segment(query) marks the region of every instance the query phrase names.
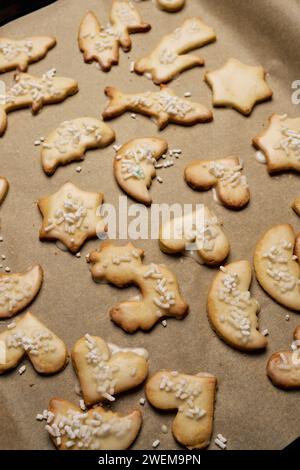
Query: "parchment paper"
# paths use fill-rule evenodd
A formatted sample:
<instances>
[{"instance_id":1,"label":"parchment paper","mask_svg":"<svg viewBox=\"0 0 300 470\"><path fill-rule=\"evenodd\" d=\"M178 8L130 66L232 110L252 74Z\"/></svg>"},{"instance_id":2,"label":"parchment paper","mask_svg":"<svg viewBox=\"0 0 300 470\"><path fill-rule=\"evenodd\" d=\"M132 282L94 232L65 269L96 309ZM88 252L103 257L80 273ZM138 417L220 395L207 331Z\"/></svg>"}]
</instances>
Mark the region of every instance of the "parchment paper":
<instances>
[{"instance_id":1,"label":"parchment paper","mask_svg":"<svg viewBox=\"0 0 300 470\"><path fill-rule=\"evenodd\" d=\"M164 184L153 181L154 202L206 203L223 221L232 249L229 260L251 259L256 241L263 231L277 223L291 223L296 230L300 229L299 219L289 206L300 191L298 175L268 176L265 166L256 161L251 139L262 127L271 113L287 113L293 117L299 116L299 108L291 103L291 83L299 77L300 64L299 39L300 2L296 0L188 0L184 10L176 14L163 13L150 1L138 2L137 6L145 21L152 23L151 33L133 35L133 48L129 54L120 53L120 64L107 74L84 62L76 40L80 20L89 8L106 22L111 4L110 0L88 0L82 1L60 0L52 5L2 27L0 34L14 37L41 34L53 34L59 43L42 61L30 66L29 72L38 76L54 66L60 75L78 79L80 92L61 104L46 107L34 118L28 109L9 114L7 131L0 142L0 174L8 178L11 186L6 200L1 208L1 234L4 238L0 250L7 257L2 266L9 266L13 272L24 270L35 263L40 263L46 272L42 290L30 309L65 341L70 350L78 338L87 332L124 346L143 346L149 349L151 373L163 367L194 373L205 371L215 374L219 382L215 413L214 434L221 433L228 438L228 449L281 449L300 434L299 392L283 392L272 386L266 376L266 362L272 352L289 347L293 331L300 319L299 314L290 312L290 322L285 320L286 310L270 299L254 281L251 294L261 303L260 326L269 330L269 348L264 354L248 355L235 351L216 337L208 323L206 313L206 295L216 270L201 266L191 259L163 255L156 240L135 242L146 251L145 262L164 262L177 274L183 295L190 303L190 313L184 321L168 320L166 329L159 324L150 332L128 335L110 321L107 312L114 303L133 295L134 289L119 289L106 285L97 285L92 281L84 255L99 245L97 239L85 244L80 259L59 250L55 244L39 242L38 235L41 218L36 205L37 198L54 192L68 179L84 190L102 190L107 202L117 204L121 193L112 175L113 149L90 151L82 165L82 173L76 173L77 162L59 169L51 179L43 173L40 163L40 148L33 145L35 140L48 134L64 120L86 115L99 117L106 100L103 90L106 85L115 85L128 92L156 90L151 81L129 72L129 63L151 51L163 34L172 31L188 17L199 15L217 31L218 41L196 52L205 57L206 66L186 72L170 84L181 97L187 91L192 93L192 99L211 107L211 91L203 81L205 71L220 68L230 56L253 65L262 64L270 74L268 80L274 92L274 100L257 106L249 119L230 109L214 109L213 123L186 128L170 125L161 134L149 119L139 115L135 121L128 114L109 122L116 132L118 144L133 138L159 135L167 139L170 148L181 148L183 153L175 166L160 172ZM28 364L25 375L19 376L16 370L0 378L0 449L53 449L42 423L35 421L35 414L46 408L50 397L59 396L77 403L79 399L74 390L76 378L71 364L61 373L51 377L42 377ZM230 211L214 203L211 191L199 193L193 191L184 183L183 168L194 159L219 158L234 154L243 158L251 193L251 205L239 212ZM141 408L138 401L144 394L141 387L117 399L112 409L124 412L140 406L144 418L142 430L133 449L150 449L155 438L161 440L161 449L178 449L169 428L175 415L159 413L148 404ZM10 84L14 73L2 74L0 79ZM170 431L166 435L161 432L161 424L166 424ZM2 321L0 327L4 328L8 322Z\"/></svg>"}]
</instances>

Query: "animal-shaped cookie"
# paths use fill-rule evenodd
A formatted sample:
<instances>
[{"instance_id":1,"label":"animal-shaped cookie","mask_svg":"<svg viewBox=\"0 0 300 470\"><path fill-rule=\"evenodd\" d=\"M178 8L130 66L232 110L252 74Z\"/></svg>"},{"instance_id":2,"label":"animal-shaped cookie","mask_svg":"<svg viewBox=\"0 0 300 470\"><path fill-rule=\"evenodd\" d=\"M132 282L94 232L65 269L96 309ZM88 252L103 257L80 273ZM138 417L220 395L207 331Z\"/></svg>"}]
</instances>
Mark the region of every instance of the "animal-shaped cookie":
<instances>
[{"instance_id":1,"label":"animal-shaped cookie","mask_svg":"<svg viewBox=\"0 0 300 470\"><path fill-rule=\"evenodd\" d=\"M91 273L94 280L97 281L105 280L114 285L121 288L131 284L139 287L141 294L141 298L121 302L110 309L110 317L113 321L127 332L132 333L139 329L148 330L164 317L174 317L178 319L184 318L188 312L188 305L181 297L177 280L173 273L162 264L158 265L153 263L149 265L143 265L142 259L144 254L143 250L135 248L131 243L123 246L116 246L111 241L103 242L98 251L94 251L90 254L89 259L91 265Z\"/></svg>"},{"instance_id":2,"label":"animal-shaped cookie","mask_svg":"<svg viewBox=\"0 0 300 470\"><path fill-rule=\"evenodd\" d=\"M292 389L300 389L300 324L294 332L294 341L292 344L292 350L288 351L281 351L273 353L269 359L267 365L267 374L274 386L287 390Z\"/></svg>"},{"instance_id":3,"label":"animal-shaped cookie","mask_svg":"<svg viewBox=\"0 0 300 470\"><path fill-rule=\"evenodd\" d=\"M119 46L126 52L131 49L131 42L130 33L146 32L150 30L151 26L147 23L143 22L140 15L131 2L125 1L113 0L110 16L110 23L105 28L100 24L95 14L91 11L87 12L80 25L78 40L80 50L83 52L85 62L97 61L103 71L109 71L113 65L119 64Z\"/></svg>"},{"instance_id":4,"label":"animal-shaped cookie","mask_svg":"<svg viewBox=\"0 0 300 470\"><path fill-rule=\"evenodd\" d=\"M296 197L298 198L295 198L292 204L292 207L295 212L299 217L300 215L300 197Z\"/></svg>"},{"instance_id":5,"label":"animal-shaped cookie","mask_svg":"<svg viewBox=\"0 0 300 470\"><path fill-rule=\"evenodd\" d=\"M4 177L0 177L0 207L7 194L9 188L9 184L8 180Z\"/></svg>"},{"instance_id":6,"label":"animal-shaped cookie","mask_svg":"<svg viewBox=\"0 0 300 470\"><path fill-rule=\"evenodd\" d=\"M265 79L266 73L262 66L249 66L235 59L229 59L223 67L215 71L205 73L205 80L212 89L213 93L213 102L214 106L230 107L247 116L250 115L256 103L262 102L272 98L273 93Z\"/></svg>"},{"instance_id":7,"label":"animal-shaped cookie","mask_svg":"<svg viewBox=\"0 0 300 470\"><path fill-rule=\"evenodd\" d=\"M0 95L0 137L5 132L7 125L7 113L20 108L31 107L33 114L37 114L44 105L61 102L69 96L75 94L78 90L78 85L76 81L72 79L61 77L55 77L56 71L53 69L45 73L41 78L25 73L20 73L14 76L15 84L6 91L5 95Z\"/></svg>"},{"instance_id":8,"label":"animal-shaped cookie","mask_svg":"<svg viewBox=\"0 0 300 470\"><path fill-rule=\"evenodd\" d=\"M159 8L165 11L170 12L176 12L180 10L184 7L185 3L185 0L156 0L156 2Z\"/></svg>"},{"instance_id":9,"label":"animal-shaped cookie","mask_svg":"<svg viewBox=\"0 0 300 470\"><path fill-rule=\"evenodd\" d=\"M70 402L60 398L53 398L49 401L47 424L45 427L54 445L60 450L124 450L130 447L135 440L140 430L142 423L142 416L140 410L134 410L130 414L122 416L118 413L104 410L101 406L95 407L88 411L84 412L77 406Z\"/></svg>"},{"instance_id":10,"label":"animal-shaped cookie","mask_svg":"<svg viewBox=\"0 0 300 470\"><path fill-rule=\"evenodd\" d=\"M12 274L2 273L0 275L0 318L9 318L15 315L29 305L37 295L41 287L43 280L43 271L40 265L36 265L21 273Z\"/></svg>"},{"instance_id":11,"label":"animal-shaped cookie","mask_svg":"<svg viewBox=\"0 0 300 470\"><path fill-rule=\"evenodd\" d=\"M158 45L151 54L135 62L134 69L138 74L150 74L154 83L157 84L166 83L185 70L204 65L204 60L198 56L187 53L192 50L198 48L217 39L214 30L208 26L199 17L195 17L187 20L171 34L164 36Z\"/></svg>"},{"instance_id":12,"label":"animal-shaped cookie","mask_svg":"<svg viewBox=\"0 0 300 470\"><path fill-rule=\"evenodd\" d=\"M262 132L253 138L253 145L262 152L265 157L269 174L274 174L283 171L287 171L291 170L300 172L300 118L290 118L286 115L273 114L269 119L269 124L267 128L261 131Z\"/></svg>"},{"instance_id":13,"label":"animal-shaped cookie","mask_svg":"<svg viewBox=\"0 0 300 470\"><path fill-rule=\"evenodd\" d=\"M0 333L0 374L15 368L20 362L25 355L27 355L36 371L41 374L54 374L61 370L66 366L68 357L66 347L63 341L50 330L30 312L28 312L16 320Z\"/></svg>"},{"instance_id":14,"label":"animal-shaped cookie","mask_svg":"<svg viewBox=\"0 0 300 470\"><path fill-rule=\"evenodd\" d=\"M172 432L175 439L181 444L185 446L189 449L201 449L207 447L210 443L213 427L214 406L217 382L217 380L213 375L206 373L201 373L194 375L190 375L174 371L162 370L157 372L147 381L145 390L147 398L154 407L164 410L177 410L177 414L172 424Z\"/></svg>"},{"instance_id":15,"label":"animal-shaped cookie","mask_svg":"<svg viewBox=\"0 0 300 470\"><path fill-rule=\"evenodd\" d=\"M258 242L255 248L254 255L254 264L256 276L258 281L264 290L276 301L286 307L293 310L300 311L300 267L297 258L299 259L300 253L299 238L296 238L293 228L288 224L280 224L274 226L267 231L265 233Z\"/></svg>"},{"instance_id":16,"label":"animal-shaped cookie","mask_svg":"<svg viewBox=\"0 0 300 470\"><path fill-rule=\"evenodd\" d=\"M219 337L232 347L243 351L250 352L262 349L267 346L267 339L258 330L258 324L257 315L259 311L259 305L257 301L251 297L249 289L251 282L252 275L250 263L244 259L227 265L221 269L212 282L208 295L207 304L208 317L211 325Z\"/></svg>"},{"instance_id":17,"label":"animal-shaped cookie","mask_svg":"<svg viewBox=\"0 0 300 470\"><path fill-rule=\"evenodd\" d=\"M148 352L143 348L122 348L110 343L106 343L101 337L87 334L76 342L72 351L72 361L79 380L84 400L87 405L92 405L107 400L114 401L116 395L140 385L146 379L148 372Z\"/></svg>"},{"instance_id":18,"label":"animal-shaped cookie","mask_svg":"<svg viewBox=\"0 0 300 470\"><path fill-rule=\"evenodd\" d=\"M199 123L208 122L213 119L212 112L208 110L202 105L198 103L192 102L184 98L179 98L171 89L161 84L160 92L151 92L131 94L125 94L114 87L106 87L105 92L109 99L102 116L105 121L121 115L126 111L130 111L134 113L140 113L152 118L156 124L159 130L163 129L170 123L189 126Z\"/></svg>"},{"instance_id":19,"label":"animal-shaped cookie","mask_svg":"<svg viewBox=\"0 0 300 470\"><path fill-rule=\"evenodd\" d=\"M29 37L18 40L11 39L4 37L0 37L0 73L15 69L24 72L27 70L29 64L40 60L45 57L48 51L55 46L57 40L53 37L47 36L32 36L34 37Z\"/></svg>"},{"instance_id":20,"label":"animal-shaped cookie","mask_svg":"<svg viewBox=\"0 0 300 470\"><path fill-rule=\"evenodd\" d=\"M115 139L115 133L109 126L95 118L89 117L84 117L62 122L59 127L48 135L42 145L41 155L42 165L46 174L51 175L55 172L56 168L60 165L65 165L73 161L83 160L85 157L85 151L94 148L103 148L112 143Z\"/></svg>"},{"instance_id":21,"label":"animal-shaped cookie","mask_svg":"<svg viewBox=\"0 0 300 470\"><path fill-rule=\"evenodd\" d=\"M199 262L208 265L218 265L228 256L230 248L229 242L224 232L220 223L215 215L204 205L200 220L198 221L196 212L182 216L176 217L170 221L160 226L159 244L162 251L169 254L181 253L191 251L196 252L199 258Z\"/></svg>"},{"instance_id":22,"label":"animal-shaped cookie","mask_svg":"<svg viewBox=\"0 0 300 470\"><path fill-rule=\"evenodd\" d=\"M223 205L231 209L240 209L246 206L250 199L250 193L246 178L242 173L243 167L242 163L238 157L231 156L226 158L212 161L204 160L197 160L189 164L185 169L185 179L189 186L197 190L206 190L214 188L218 199Z\"/></svg>"},{"instance_id":23,"label":"animal-shaped cookie","mask_svg":"<svg viewBox=\"0 0 300 470\"><path fill-rule=\"evenodd\" d=\"M168 146L167 142L163 139L151 137L152 138L139 138L131 140L122 146L118 151L114 160L114 175L120 187L130 196L136 200L146 205L151 205L152 198L148 190L152 183L152 179L156 176L155 163L162 155L166 153Z\"/></svg>"},{"instance_id":24,"label":"animal-shaped cookie","mask_svg":"<svg viewBox=\"0 0 300 470\"><path fill-rule=\"evenodd\" d=\"M76 254L84 242L89 239L96 237L97 233L105 231L105 225L102 218L98 215L100 207L103 201L103 193L89 192L81 190L71 183L67 181L56 193L38 200L38 207L43 217L43 222L39 234L40 240L59 240L68 248L71 253Z\"/></svg>"}]
</instances>

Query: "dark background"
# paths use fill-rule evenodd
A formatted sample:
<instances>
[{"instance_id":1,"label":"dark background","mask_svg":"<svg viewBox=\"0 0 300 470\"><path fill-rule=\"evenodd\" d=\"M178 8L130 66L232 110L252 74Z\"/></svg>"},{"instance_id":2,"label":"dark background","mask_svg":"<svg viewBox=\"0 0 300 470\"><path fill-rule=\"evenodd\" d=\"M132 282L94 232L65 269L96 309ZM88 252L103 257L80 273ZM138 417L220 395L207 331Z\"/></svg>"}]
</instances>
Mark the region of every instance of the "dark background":
<instances>
[{"instance_id":1,"label":"dark background","mask_svg":"<svg viewBox=\"0 0 300 470\"><path fill-rule=\"evenodd\" d=\"M20 1L14 0L1 0L0 5L0 27L7 22L31 12L37 9L52 3L57 0L18 0Z\"/></svg>"}]
</instances>

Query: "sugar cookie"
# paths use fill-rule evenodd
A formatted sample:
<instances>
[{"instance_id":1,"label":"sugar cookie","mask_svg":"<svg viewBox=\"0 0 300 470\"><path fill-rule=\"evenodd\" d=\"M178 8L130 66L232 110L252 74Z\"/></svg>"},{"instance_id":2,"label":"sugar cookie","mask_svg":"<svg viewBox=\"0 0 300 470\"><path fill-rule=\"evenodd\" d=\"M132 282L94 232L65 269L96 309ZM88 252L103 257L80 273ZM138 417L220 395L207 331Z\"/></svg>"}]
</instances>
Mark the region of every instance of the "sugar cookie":
<instances>
[{"instance_id":1,"label":"sugar cookie","mask_svg":"<svg viewBox=\"0 0 300 470\"><path fill-rule=\"evenodd\" d=\"M276 301L286 307L293 310L300 311L300 288L299 284L300 272L300 268L297 257L294 253L296 238L293 228L287 224L282 224L274 226L263 235L255 247L254 258L254 264L257 280L265 291Z\"/></svg>"},{"instance_id":2,"label":"sugar cookie","mask_svg":"<svg viewBox=\"0 0 300 470\"><path fill-rule=\"evenodd\" d=\"M0 37L0 73L16 69L22 72L26 71L29 64L40 60L45 57L48 51L56 45L56 40L54 37L46 36L32 36L34 37L29 37L18 40L11 39L4 37Z\"/></svg>"},{"instance_id":3,"label":"sugar cookie","mask_svg":"<svg viewBox=\"0 0 300 470\"><path fill-rule=\"evenodd\" d=\"M125 94L114 87L105 87L105 93L110 98L102 115L105 121L121 115L127 111L137 112L153 118L159 130L163 129L170 123L189 126L199 123L212 121L213 117L212 112L208 110L201 104L192 102L186 99L177 97L173 91L162 84L159 92L151 92L132 94Z\"/></svg>"},{"instance_id":4,"label":"sugar cookie","mask_svg":"<svg viewBox=\"0 0 300 470\"><path fill-rule=\"evenodd\" d=\"M46 73L40 78L24 73L17 74L14 79L15 83L4 95L0 95L0 136L4 134L7 126L7 113L20 108L31 107L33 115L38 113L44 104L49 104L61 102L69 96L75 94L78 90L78 85L76 81L72 79L61 77L55 77L56 72L54 68Z\"/></svg>"},{"instance_id":5,"label":"sugar cookie","mask_svg":"<svg viewBox=\"0 0 300 470\"><path fill-rule=\"evenodd\" d=\"M221 268L219 272L215 277L211 285L208 295L207 305L208 317L211 325L219 337L232 347L243 351L250 352L262 349L267 346L267 339L258 330L258 324L257 315L259 311L259 305L257 301L251 297L249 289L251 282L252 275L250 262L244 260L231 263Z\"/></svg>"},{"instance_id":6,"label":"sugar cookie","mask_svg":"<svg viewBox=\"0 0 300 470\"><path fill-rule=\"evenodd\" d=\"M163 37L158 45L151 54L135 62L134 69L138 74L150 74L154 83L159 84L169 82L180 73L191 68L204 65L204 60L198 56L187 53L190 51L216 40L216 36L214 30L208 26L199 17L195 17L185 21L182 26L178 28L172 33Z\"/></svg>"},{"instance_id":7,"label":"sugar cookie","mask_svg":"<svg viewBox=\"0 0 300 470\"><path fill-rule=\"evenodd\" d=\"M161 225L160 229L159 242L160 247L163 252L171 254L176 253L182 253L187 250L196 251L199 258L199 262L208 265L218 265L228 256L230 248L229 242L224 232L220 223L215 215L204 205L204 212L201 226L196 219L196 213L194 212L185 216L175 217L172 221Z\"/></svg>"},{"instance_id":8,"label":"sugar cookie","mask_svg":"<svg viewBox=\"0 0 300 470\"><path fill-rule=\"evenodd\" d=\"M59 240L68 248L71 253L76 254L84 242L91 238L95 238L97 233L105 230L105 225L102 219L98 213L103 200L103 193L89 192L81 190L71 183L67 181L56 193L38 200L38 207L43 217L43 221L39 236L41 240Z\"/></svg>"},{"instance_id":9,"label":"sugar cookie","mask_svg":"<svg viewBox=\"0 0 300 470\"><path fill-rule=\"evenodd\" d=\"M41 156L43 168L46 174L51 175L55 172L56 168L60 165L65 165L73 161L84 160L86 149L99 148L103 148L112 143L115 139L115 133L109 126L95 118L87 117L83 117L62 122L59 127L48 135L42 145Z\"/></svg>"},{"instance_id":10,"label":"sugar cookie","mask_svg":"<svg viewBox=\"0 0 300 470\"><path fill-rule=\"evenodd\" d=\"M4 177L0 177L0 205L1 205L5 198L9 189L9 185L8 180Z\"/></svg>"},{"instance_id":11,"label":"sugar cookie","mask_svg":"<svg viewBox=\"0 0 300 470\"><path fill-rule=\"evenodd\" d=\"M59 450L124 450L130 447L136 438L140 430L142 423L142 416L139 410L134 410L129 415L122 416L118 413L104 410L101 406L96 407L88 411L84 412L77 406L61 398L52 398L49 403L48 414L46 411L47 421L45 428L48 432L53 443Z\"/></svg>"},{"instance_id":12,"label":"sugar cookie","mask_svg":"<svg viewBox=\"0 0 300 470\"><path fill-rule=\"evenodd\" d=\"M262 152L266 159L267 169L270 174L274 174L283 171L293 170L299 172L300 172L300 118L290 118L286 115L273 114L269 119L269 123L268 127L255 137L253 139L253 145Z\"/></svg>"},{"instance_id":13,"label":"sugar cookie","mask_svg":"<svg viewBox=\"0 0 300 470\"><path fill-rule=\"evenodd\" d=\"M92 405L107 400L114 401L116 395L129 390L141 384L147 376L148 372L148 352L143 348L122 348L110 343L106 343L101 337L87 334L76 342L72 351L72 359L75 370L79 380L84 400L87 405Z\"/></svg>"},{"instance_id":14,"label":"sugar cookie","mask_svg":"<svg viewBox=\"0 0 300 470\"><path fill-rule=\"evenodd\" d=\"M41 287L43 280L43 271L40 265L35 265L23 273L9 274L0 273L0 318L9 318L15 315L29 305L37 295Z\"/></svg>"},{"instance_id":15,"label":"sugar cookie","mask_svg":"<svg viewBox=\"0 0 300 470\"><path fill-rule=\"evenodd\" d=\"M255 104L271 99L273 94L265 79L266 73L262 66L249 66L235 59L229 59L223 67L215 71L205 73L205 80L213 90L213 102L214 106L230 107L235 109L245 115L250 115Z\"/></svg>"},{"instance_id":16,"label":"sugar cookie","mask_svg":"<svg viewBox=\"0 0 300 470\"><path fill-rule=\"evenodd\" d=\"M144 254L143 250L135 248L131 243L123 246L116 246L111 241L103 242L98 251L94 251L90 254L89 260L92 265L91 270L92 277L96 282L104 280L120 288L133 284L139 288L141 292L141 299L138 300L134 299L122 302L111 308L110 313L110 317L113 321L127 332L131 333L136 331L137 329L148 330L164 317L174 317L178 319L184 318L188 312L188 305L181 297L177 280L173 273L162 264L158 265L152 263L149 265L143 265L142 260Z\"/></svg>"},{"instance_id":17,"label":"sugar cookie","mask_svg":"<svg viewBox=\"0 0 300 470\"><path fill-rule=\"evenodd\" d=\"M156 0L158 7L165 11L170 12L176 12L182 9L185 5L185 0Z\"/></svg>"},{"instance_id":18,"label":"sugar cookie","mask_svg":"<svg viewBox=\"0 0 300 470\"><path fill-rule=\"evenodd\" d=\"M300 324L294 332L294 339L293 346L291 351L282 351L272 354L267 364L267 374L274 386L284 389L300 389Z\"/></svg>"},{"instance_id":19,"label":"sugar cookie","mask_svg":"<svg viewBox=\"0 0 300 470\"><path fill-rule=\"evenodd\" d=\"M65 344L61 340L30 312L28 312L16 320L7 327L5 331L1 331L0 336L0 374L12 369L16 367L25 355L27 355L36 371L42 374L54 374L61 370L66 366L68 356Z\"/></svg>"},{"instance_id":20,"label":"sugar cookie","mask_svg":"<svg viewBox=\"0 0 300 470\"><path fill-rule=\"evenodd\" d=\"M207 190L215 187L218 199L223 205L231 209L240 209L246 206L250 199L250 193L247 181L246 176L242 174L243 166L242 162L238 157L230 156L226 158L212 161L206 160L196 160L189 164L185 169L185 180L193 189L200 190Z\"/></svg>"},{"instance_id":21,"label":"sugar cookie","mask_svg":"<svg viewBox=\"0 0 300 470\"><path fill-rule=\"evenodd\" d=\"M176 441L190 449L202 449L209 445L212 434L215 396L217 384L217 380L213 375L205 373L201 373L194 375L183 374L176 371L161 370L157 372L147 381L145 389L147 398L154 407L164 410L178 410L175 418L172 424L172 432Z\"/></svg>"},{"instance_id":22,"label":"sugar cookie","mask_svg":"<svg viewBox=\"0 0 300 470\"><path fill-rule=\"evenodd\" d=\"M162 155L166 153L168 146L167 142L163 139L151 137L152 138L140 138L131 140L125 144L118 150L114 160L114 175L119 185L123 190L127 194L136 200L146 205L151 205L152 198L148 190L152 183L152 179L156 176L155 163Z\"/></svg>"},{"instance_id":23,"label":"sugar cookie","mask_svg":"<svg viewBox=\"0 0 300 470\"><path fill-rule=\"evenodd\" d=\"M146 32L150 30L151 26L147 23L143 22L140 15L131 2L114 0L112 6L110 17L110 23L107 27L103 27L99 22L95 14L91 11L87 12L80 25L78 37L79 48L83 53L85 62L97 61L103 71L109 71L113 65L119 64L119 46L126 52L131 49L131 42L130 33Z\"/></svg>"}]
</instances>

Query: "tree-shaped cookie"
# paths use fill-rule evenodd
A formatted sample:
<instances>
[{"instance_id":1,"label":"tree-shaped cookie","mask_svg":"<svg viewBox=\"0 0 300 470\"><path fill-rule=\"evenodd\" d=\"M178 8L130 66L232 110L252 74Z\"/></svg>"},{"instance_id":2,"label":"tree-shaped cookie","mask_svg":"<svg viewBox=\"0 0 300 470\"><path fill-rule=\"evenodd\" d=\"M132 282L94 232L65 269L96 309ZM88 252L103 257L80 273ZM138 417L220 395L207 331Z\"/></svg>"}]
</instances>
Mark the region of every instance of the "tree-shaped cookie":
<instances>
[{"instance_id":1,"label":"tree-shaped cookie","mask_svg":"<svg viewBox=\"0 0 300 470\"><path fill-rule=\"evenodd\" d=\"M45 57L48 51L56 45L56 38L48 36L34 36L17 40L4 37L0 37L0 73L15 69L24 72L27 70L29 64L40 60Z\"/></svg>"},{"instance_id":2,"label":"tree-shaped cookie","mask_svg":"<svg viewBox=\"0 0 300 470\"><path fill-rule=\"evenodd\" d=\"M279 172L292 170L295 171L300 172L300 117L296 118L290 118L286 115L281 115L274 113L269 119L269 123L267 128L261 131L258 135L253 138L253 145L262 152L265 157L269 174L274 174Z\"/></svg>"},{"instance_id":3,"label":"tree-shaped cookie","mask_svg":"<svg viewBox=\"0 0 300 470\"><path fill-rule=\"evenodd\" d=\"M195 211L190 214L176 217L169 222L162 224L160 228L159 243L161 250L166 253L171 254L189 252L197 252L200 263L211 265L218 265L228 256L230 248L228 240L217 217L204 205L203 214L199 222L197 219L197 214Z\"/></svg>"},{"instance_id":4,"label":"tree-shaped cookie","mask_svg":"<svg viewBox=\"0 0 300 470\"><path fill-rule=\"evenodd\" d=\"M4 177L0 177L0 207L5 198L9 189L9 184L8 180Z\"/></svg>"},{"instance_id":5,"label":"tree-shaped cookie","mask_svg":"<svg viewBox=\"0 0 300 470\"><path fill-rule=\"evenodd\" d=\"M40 78L24 73L20 73L14 76L15 84L8 89L4 95L0 95L0 136L5 132L7 125L7 113L20 108L31 107L33 114L37 114L44 105L61 102L69 96L75 94L78 90L78 85L76 81L72 79L61 77L56 77L55 68L47 72Z\"/></svg>"},{"instance_id":6,"label":"tree-shaped cookie","mask_svg":"<svg viewBox=\"0 0 300 470\"><path fill-rule=\"evenodd\" d=\"M254 253L254 264L256 276L258 281L264 290L276 301L286 307L293 310L300 311L300 268L297 260L300 254L299 238L296 238L293 228L288 224L278 224L266 231L256 245Z\"/></svg>"},{"instance_id":7,"label":"tree-shaped cookie","mask_svg":"<svg viewBox=\"0 0 300 470\"><path fill-rule=\"evenodd\" d=\"M265 79L266 71L260 66L249 66L235 59L229 59L223 67L215 71L206 73L204 78L212 89L213 93L213 102L214 106L230 107L235 109L245 115L250 115L256 103L262 102L272 98L273 93Z\"/></svg>"},{"instance_id":8,"label":"tree-shaped cookie","mask_svg":"<svg viewBox=\"0 0 300 470\"><path fill-rule=\"evenodd\" d=\"M56 193L38 200L38 207L43 217L43 221L39 236L41 240L59 240L68 248L71 253L76 254L84 242L91 238L95 238L97 234L104 231L105 225L102 218L98 215L100 207L103 201L103 193L88 192L81 190L69 182L63 185Z\"/></svg>"},{"instance_id":9,"label":"tree-shaped cookie","mask_svg":"<svg viewBox=\"0 0 300 470\"><path fill-rule=\"evenodd\" d=\"M59 127L50 133L45 139L42 145L41 156L42 164L45 174L52 175L59 165L65 165L73 161L83 160L85 157L85 151L89 149L102 148L106 147L115 140L115 133L109 126L95 118L89 117L83 117L62 122Z\"/></svg>"},{"instance_id":10,"label":"tree-shaped cookie","mask_svg":"<svg viewBox=\"0 0 300 470\"><path fill-rule=\"evenodd\" d=\"M43 280L43 271L40 265L35 265L24 272L12 274L4 273L0 273L0 318L10 318L25 308L31 303L38 293L41 287Z\"/></svg>"},{"instance_id":11,"label":"tree-shaped cookie","mask_svg":"<svg viewBox=\"0 0 300 470\"><path fill-rule=\"evenodd\" d=\"M42 374L53 374L63 369L67 363L68 354L64 342L50 330L30 312L28 312L16 320L0 333L0 374L10 370L16 367L25 355L27 355L36 371Z\"/></svg>"},{"instance_id":12,"label":"tree-shaped cookie","mask_svg":"<svg viewBox=\"0 0 300 470\"><path fill-rule=\"evenodd\" d=\"M139 138L131 140L122 146L118 151L114 160L114 175L119 185L129 196L146 205L151 205L152 198L148 190L152 184L152 180L156 175L155 164L160 157L165 154L168 148L167 142L163 139L151 137L152 138Z\"/></svg>"},{"instance_id":13,"label":"tree-shaped cookie","mask_svg":"<svg viewBox=\"0 0 300 470\"><path fill-rule=\"evenodd\" d=\"M131 243L123 246L116 246L111 241L103 242L98 251L93 251L90 255L89 260L91 264L91 273L93 278L96 282L104 280L120 288L125 287L131 284L137 286L141 292L141 298L137 300L133 299L119 303L110 309L110 317L113 321L127 332L132 333L139 329L148 330L164 317L174 317L178 319L184 318L188 312L188 305L181 297L177 280L173 273L164 265L159 265L152 263L149 265L143 265L142 259L144 254L143 250L135 248Z\"/></svg>"},{"instance_id":14,"label":"tree-shaped cookie","mask_svg":"<svg viewBox=\"0 0 300 470\"><path fill-rule=\"evenodd\" d=\"M148 372L148 352L142 348L122 348L110 343L106 343L101 337L87 334L78 340L74 346L72 352L72 361L79 380L84 400L87 405L92 405L107 400L114 401L116 395L140 385L146 379Z\"/></svg>"},{"instance_id":15,"label":"tree-shaped cookie","mask_svg":"<svg viewBox=\"0 0 300 470\"><path fill-rule=\"evenodd\" d=\"M121 115L127 111L129 111L143 114L153 119L159 130L163 129L170 123L189 126L199 123L208 122L213 119L212 112L207 109L202 105L198 103L192 102L184 98L179 98L171 89L161 84L160 92L150 92L131 94L127 94L123 93L116 88L110 86L105 88L105 94L109 97L109 101L106 106L102 114L103 120L108 120Z\"/></svg>"},{"instance_id":16,"label":"tree-shaped cookie","mask_svg":"<svg viewBox=\"0 0 300 470\"><path fill-rule=\"evenodd\" d=\"M250 193L246 178L242 173L243 167L242 163L238 157L231 156L226 158L212 161L206 160L197 160L189 164L185 169L185 179L189 186L196 190L206 190L214 188L218 199L223 205L231 209L240 209L246 206L250 199Z\"/></svg>"},{"instance_id":17,"label":"tree-shaped cookie","mask_svg":"<svg viewBox=\"0 0 300 470\"><path fill-rule=\"evenodd\" d=\"M294 332L294 341L292 344L292 349L289 351L281 351L273 353L267 364L267 374L274 386L284 389L300 389L300 324Z\"/></svg>"},{"instance_id":18,"label":"tree-shaped cookie","mask_svg":"<svg viewBox=\"0 0 300 470\"><path fill-rule=\"evenodd\" d=\"M131 40L130 33L146 32L150 30L151 26L147 23L143 22L138 12L132 3L126 0L113 0L110 16L110 23L105 27L100 24L95 14L91 11L87 12L80 25L78 37L79 48L83 53L85 62L97 61L103 71L109 71L113 65L119 64L119 46L126 52L131 49Z\"/></svg>"},{"instance_id":19,"label":"tree-shaped cookie","mask_svg":"<svg viewBox=\"0 0 300 470\"><path fill-rule=\"evenodd\" d=\"M171 34L164 36L152 53L145 57L135 62L134 69L138 74L150 74L152 79L155 84L159 84L168 82L185 70L204 65L204 60L198 56L187 53L192 50L198 48L217 39L214 30L208 26L199 17L195 17L187 20Z\"/></svg>"},{"instance_id":20,"label":"tree-shaped cookie","mask_svg":"<svg viewBox=\"0 0 300 470\"><path fill-rule=\"evenodd\" d=\"M172 424L172 432L176 441L190 449L202 449L209 445L213 427L214 406L217 382L217 380L213 375L206 373L201 373L194 375L189 375L175 371L161 370L156 373L147 381L145 390L147 398L152 405L157 408L165 411L170 410L177 410L177 414Z\"/></svg>"},{"instance_id":21,"label":"tree-shaped cookie","mask_svg":"<svg viewBox=\"0 0 300 470\"><path fill-rule=\"evenodd\" d=\"M142 423L142 416L139 410L134 410L130 414L122 416L118 413L104 410L101 406L96 407L88 411L84 412L77 406L66 400L59 398L52 398L49 403L47 422L49 423L45 426L54 445L60 450L124 450L131 446L139 433Z\"/></svg>"},{"instance_id":22,"label":"tree-shaped cookie","mask_svg":"<svg viewBox=\"0 0 300 470\"><path fill-rule=\"evenodd\" d=\"M231 346L242 351L250 352L262 349L267 346L267 339L258 330L258 323L257 316L259 309L259 305L257 301L251 297L249 289L252 275L250 262L243 260L231 263L222 268L215 277L212 283L208 294L207 305L208 316L211 326L216 332L218 336Z\"/></svg>"}]
</instances>

